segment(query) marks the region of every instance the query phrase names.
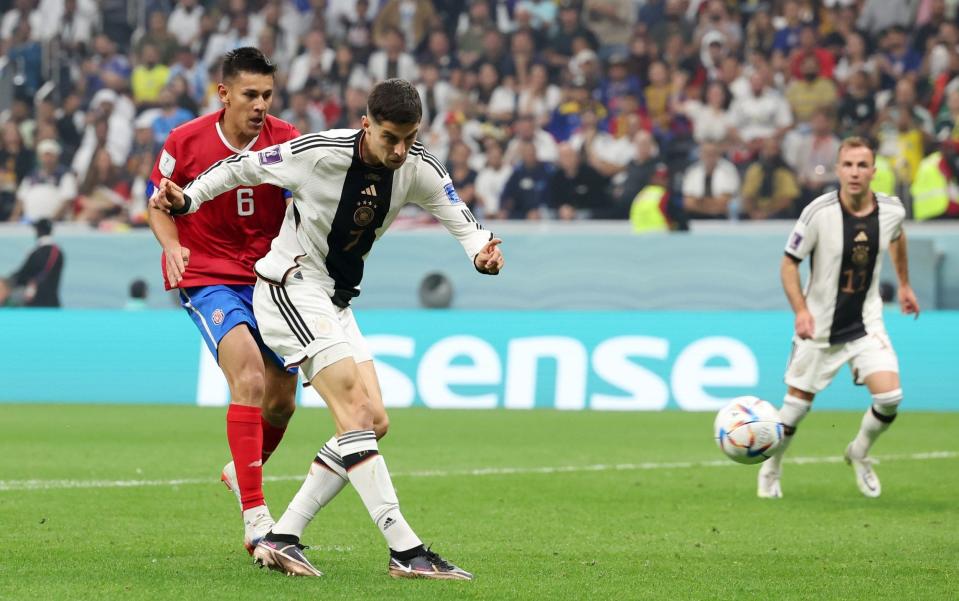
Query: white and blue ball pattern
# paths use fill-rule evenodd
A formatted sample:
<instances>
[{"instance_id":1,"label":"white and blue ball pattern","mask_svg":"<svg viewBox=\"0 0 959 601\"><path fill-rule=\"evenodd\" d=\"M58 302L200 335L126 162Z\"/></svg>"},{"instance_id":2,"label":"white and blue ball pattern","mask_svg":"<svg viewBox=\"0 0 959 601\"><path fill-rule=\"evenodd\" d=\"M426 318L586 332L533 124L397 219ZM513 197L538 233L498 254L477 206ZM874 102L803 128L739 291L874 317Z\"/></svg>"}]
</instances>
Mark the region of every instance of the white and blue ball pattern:
<instances>
[{"instance_id":1,"label":"white and blue ball pattern","mask_svg":"<svg viewBox=\"0 0 959 601\"><path fill-rule=\"evenodd\" d=\"M783 439L783 426L777 410L767 401L751 396L737 397L720 410L715 418L714 427L715 440L722 451L735 462L746 464L755 464L763 462L776 452Z\"/></svg>"}]
</instances>

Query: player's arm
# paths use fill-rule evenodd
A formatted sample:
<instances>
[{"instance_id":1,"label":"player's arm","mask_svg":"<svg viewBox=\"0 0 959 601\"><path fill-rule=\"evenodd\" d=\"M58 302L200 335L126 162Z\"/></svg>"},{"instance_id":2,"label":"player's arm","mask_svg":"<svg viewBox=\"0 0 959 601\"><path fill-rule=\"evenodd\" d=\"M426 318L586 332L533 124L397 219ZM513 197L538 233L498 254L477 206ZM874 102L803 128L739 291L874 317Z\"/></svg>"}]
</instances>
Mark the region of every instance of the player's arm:
<instances>
[{"instance_id":1,"label":"player's arm","mask_svg":"<svg viewBox=\"0 0 959 601\"><path fill-rule=\"evenodd\" d=\"M804 258L812 252L815 247L817 236L816 224L810 211L804 210L789 236L780 268L781 281L785 295L795 315L795 334L802 339L808 339L813 337L815 330L814 320L809 310L802 290L799 265Z\"/></svg>"},{"instance_id":2,"label":"player's arm","mask_svg":"<svg viewBox=\"0 0 959 601\"><path fill-rule=\"evenodd\" d=\"M899 237L891 242L889 247L890 255L892 261L896 272L899 285L898 295L900 307L904 314L915 314L917 319L920 311L918 300L911 286L909 278L908 267L907 245L905 232L901 231Z\"/></svg>"},{"instance_id":3,"label":"player's arm","mask_svg":"<svg viewBox=\"0 0 959 601\"><path fill-rule=\"evenodd\" d=\"M158 185L163 178L181 179L176 169L177 163L176 157L180 155L177 136L175 132L168 137L152 171L146 192L150 199L147 204L147 218L150 228L163 250L166 276L170 287L176 287L183 278L184 273L188 266L190 250L180 245L177 228L173 218L167 213L156 208L153 201L159 192Z\"/></svg>"},{"instance_id":4,"label":"player's arm","mask_svg":"<svg viewBox=\"0 0 959 601\"><path fill-rule=\"evenodd\" d=\"M474 266L481 274L496 275L503 268L505 261L502 253L498 246L503 240L493 237L492 233L482 228L469 209L459 198L448 175L440 176L430 165L422 164L418 178L422 192L417 192L414 201L435 216L454 237L460 242L467 254L473 261Z\"/></svg>"},{"instance_id":5,"label":"player's arm","mask_svg":"<svg viewBox=\"0 0 959 601\"><path fill-rule=\"evenodd\" d=\"M255 186L263 184L271 184L295 193L312 171L313 164L308 157L315 156L308 145L297 145L299 138L264 150L247 152L219 161L182 188L169 180L161 181L158 194L153 205L174 215L190 214L199 209L202 204L228 191L241 186Z\"/></svg>"}]
</instances>

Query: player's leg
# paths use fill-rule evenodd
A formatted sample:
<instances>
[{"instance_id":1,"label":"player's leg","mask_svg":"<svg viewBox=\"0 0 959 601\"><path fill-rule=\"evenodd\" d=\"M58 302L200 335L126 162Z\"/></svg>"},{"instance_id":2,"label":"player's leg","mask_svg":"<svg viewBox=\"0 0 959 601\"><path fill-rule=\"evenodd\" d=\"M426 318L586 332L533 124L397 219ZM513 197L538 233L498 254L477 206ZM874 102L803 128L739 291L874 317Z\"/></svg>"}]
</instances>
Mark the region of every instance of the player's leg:
<instances>
[{"instance_id":1,"label":"player's leg","mask_svg":"<svg viewBox=\"0 0 959 601\"><path fill-rule=\"evenodd\" d=\"M810 410L815 394L789 386L779 412L783 425L783 438L779 448L776 453L761 465L758 476L757 495L762 498L782 498L781 483L782 463L786 450L791 442L800 422Z\"/></svg>"},{"instance_id":2,"label":"player's leg","mask_svg":"<svg viewBox=\"0 0 959 601\"><path fill-rule=\"evenodd\" d=\"M309 523L313 520L320 510L336 497L349 481L335 434L317 454L311 465L305 480L282 516L277 521L272 530L272 534L294 537L298 543ZM383 402L378 380L372 360L368 360L357 365L364 389L370 400L373 413L373 429L378 441L385 435L388 429L388 418ZM282 541L292 542L293 538L270 537Z\"/></svg>"},{"instance_id":3,"label":"player's leg","mask_svg":"<svg viewBox=\"0 0 959 601\"><path fill-rule=\"evenodd\" d=\"M227 436L236 477L232 483L228 481L229 474L224 473L224 481L235 486L234 492L238 492L245 526L245 542L249 552L274 524L265 503L262 487L263 441L263 421L261 408L266 388L266 379L264 363L258 345L247 325L243 323L230 330L220 341L218 347L219 363L230 387L231 400L227 413Z\"/></svg>"},{"instance_id":4,"label":"player's leg","mask_svg":"<svg viewBox=\"0 0 959 601\"><path fill-rule=\"evenodd\" d=\"M371 517L386 539L390 549L389 573L395 577L416 577L454 579L471 579L472 575L451 564L424 547L401 513L398 500L384 458L380 455L374 431L374 409L359 370L347 347L344 357L318 371L311 382L326 402L334 419L340 454L350 482L359 494Z\"/></svg>"},{"instance_id":5,"label":"player's leg","mask_svg":"<svg viewBox=\"0 0 959 601\"><path fill-rule=\"evenodd\" d=\"M903 397L898 370L898 361L887 336L883 334L872 334L857 342L857 353L850 362L857 383L866 385L872 397L872 404L863 415L858 434L845 450L845 459L854 469L857 486L862 494L872 498L880 496L881 486L868 455L874 443L882 433L888 429L897 416L898 407Z\"/></svg>"},{"instance_id":6,"label":"player's leg","mask_svg":"<svg viewBox=\"0 0 959 601\"><path fill-rule=\"evenodd\" d=\"M261 425L263 434L262 459L264 465L279 444L284 435L289 421L295 410L295 403L298 372L285 369L275 356L268 349L262 353L265 377L265 389L262 408L262 421Z\"/></svg>"}]
</instances>

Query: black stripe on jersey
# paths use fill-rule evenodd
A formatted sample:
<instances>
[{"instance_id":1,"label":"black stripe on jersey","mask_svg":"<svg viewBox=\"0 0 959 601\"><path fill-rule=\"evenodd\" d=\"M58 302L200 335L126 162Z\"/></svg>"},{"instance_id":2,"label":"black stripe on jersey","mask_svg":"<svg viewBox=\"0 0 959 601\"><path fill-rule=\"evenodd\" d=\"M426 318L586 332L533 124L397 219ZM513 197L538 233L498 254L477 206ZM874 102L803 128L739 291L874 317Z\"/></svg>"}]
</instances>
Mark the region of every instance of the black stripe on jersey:
<instances>
[{"instance_id":1,"label":"black stripe on jersey","mask_svg":"<svg viewBox=\"0 0 959 601\"><path fill-rule=\"evenodd\" d=\"M821 210L827 207L839 202L838 195L837 193L831 193L828 197L813 201L806 209L800 217L800 220L807 225L811 222L813 216Z\"/></svg>"},{"instance_id":2,"label":"black stripe on jersey","mask_svg":"<svg viewBox=\"0 0 959 601\"><path fill-rule=\"evenodd\" d=\"M438 174L442 178L447 176L447 174L437 159L424 150L419 150L414 148L410 150L409 154L413 156L420 156L424 162L431 166Z\"/></svg>"},{"instance_id":3,"label":"black stripe on jersey","mask_svg":"<svg viewBox=\"0 0 959 601\"><path fill-rule=\"evenodd\" d=\"M270 294L280 313L290 328L294 335L303 347L306 347L310 341L306 336L303 331L299 329L298 325L292 318L277 291L283 288L276 286L270 285Z\"/></svg>"},{"instance_id":4,"label":"black stripe on jersey","mask_svg":"<svg viewBox=\"0 0 959 601\"><path fill-rule=\"evenodd\" d=\"M839 344L854 340L866 335L863 319L863 307L871 285L879 250L880 235L878 203L868 215L857 218L842 207L843 247L835 308L830 329L829 344Z\"/></svg>"},{"instance_id":5,"label":"black stripe on jersey","mask_svg":"<svg viewBox=\"0 0 959 601\"><path fill-rule=\"evenodd\" d=\"M205 170L195 177L193 181L196 181L220 165L226 163L230 163L237 162L249 156L250 155L244 154L237 154L222 160L218 161Z\"/></svg>"},{"instance_id":6,"label":"black stripe on jersey","mask_svg":"<svg viewBox=\"0 0 959 601\"><path fill-rule=\"evenodd\" d=\"M296 149L291 151L291 155L295 155L316 148L343 148L348 149L352 147L353 143L347 143L345 144L339 143L315 142L315 143L299 147Z\"/></svg>"},{"instance_id":7,"label":"black stripe on jersey","mask_svg":"<svg viewBox=\"0 0 959 601\"><path fill-rule=\"evenodd\" d=\"M291 141L290 145L292 149L318 141L337 142L347 142L352 144L355 141L356 133L348 137L341 138L328 136L321 133L314 133L301 136Z\"/></svg>"},{"instance_id":8,"label":"black stripe on jersey","mask_svg":"<svg viewBox=\"0 0 959 601\"><path fill-rule=\"evenodd\" d=\"M384 167L375 167L365 164L360 157L359 143L361 139L358 135L354 142L352 161L347 170L342 186L336 212L331 223L327 238L328 252L325 260L328 274L334 281L334 297L344 304L359 294L359 286L364 270L364 258L374 243L376 230L382 226L390 208L394 171ZM370 186L370 181L375 181L375 195L362 193Z\"/></svg>"}]
</instances>

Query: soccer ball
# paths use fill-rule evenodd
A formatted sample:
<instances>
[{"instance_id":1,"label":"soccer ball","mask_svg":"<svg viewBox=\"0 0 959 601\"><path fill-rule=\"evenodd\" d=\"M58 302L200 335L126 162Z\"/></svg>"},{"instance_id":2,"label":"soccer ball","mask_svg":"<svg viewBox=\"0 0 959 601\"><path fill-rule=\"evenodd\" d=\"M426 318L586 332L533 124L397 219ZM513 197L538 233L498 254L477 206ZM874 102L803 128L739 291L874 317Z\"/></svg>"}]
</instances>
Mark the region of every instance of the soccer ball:
<instances>
[{"instance_id":1,"label":"soccer ball","mask_svg":"<svg viewBox=\"0 0 959 601\"><path fill-rule=\"evenodd\" d=\"M746 464L755 464L763 462L775 453L781 443L783 436L783 426L778 412L769 402L753 396L743 396L733 400L719 411L715 419L714 426L715 440L722 451L735 462Z\"/></svg>"}]
</instances>

